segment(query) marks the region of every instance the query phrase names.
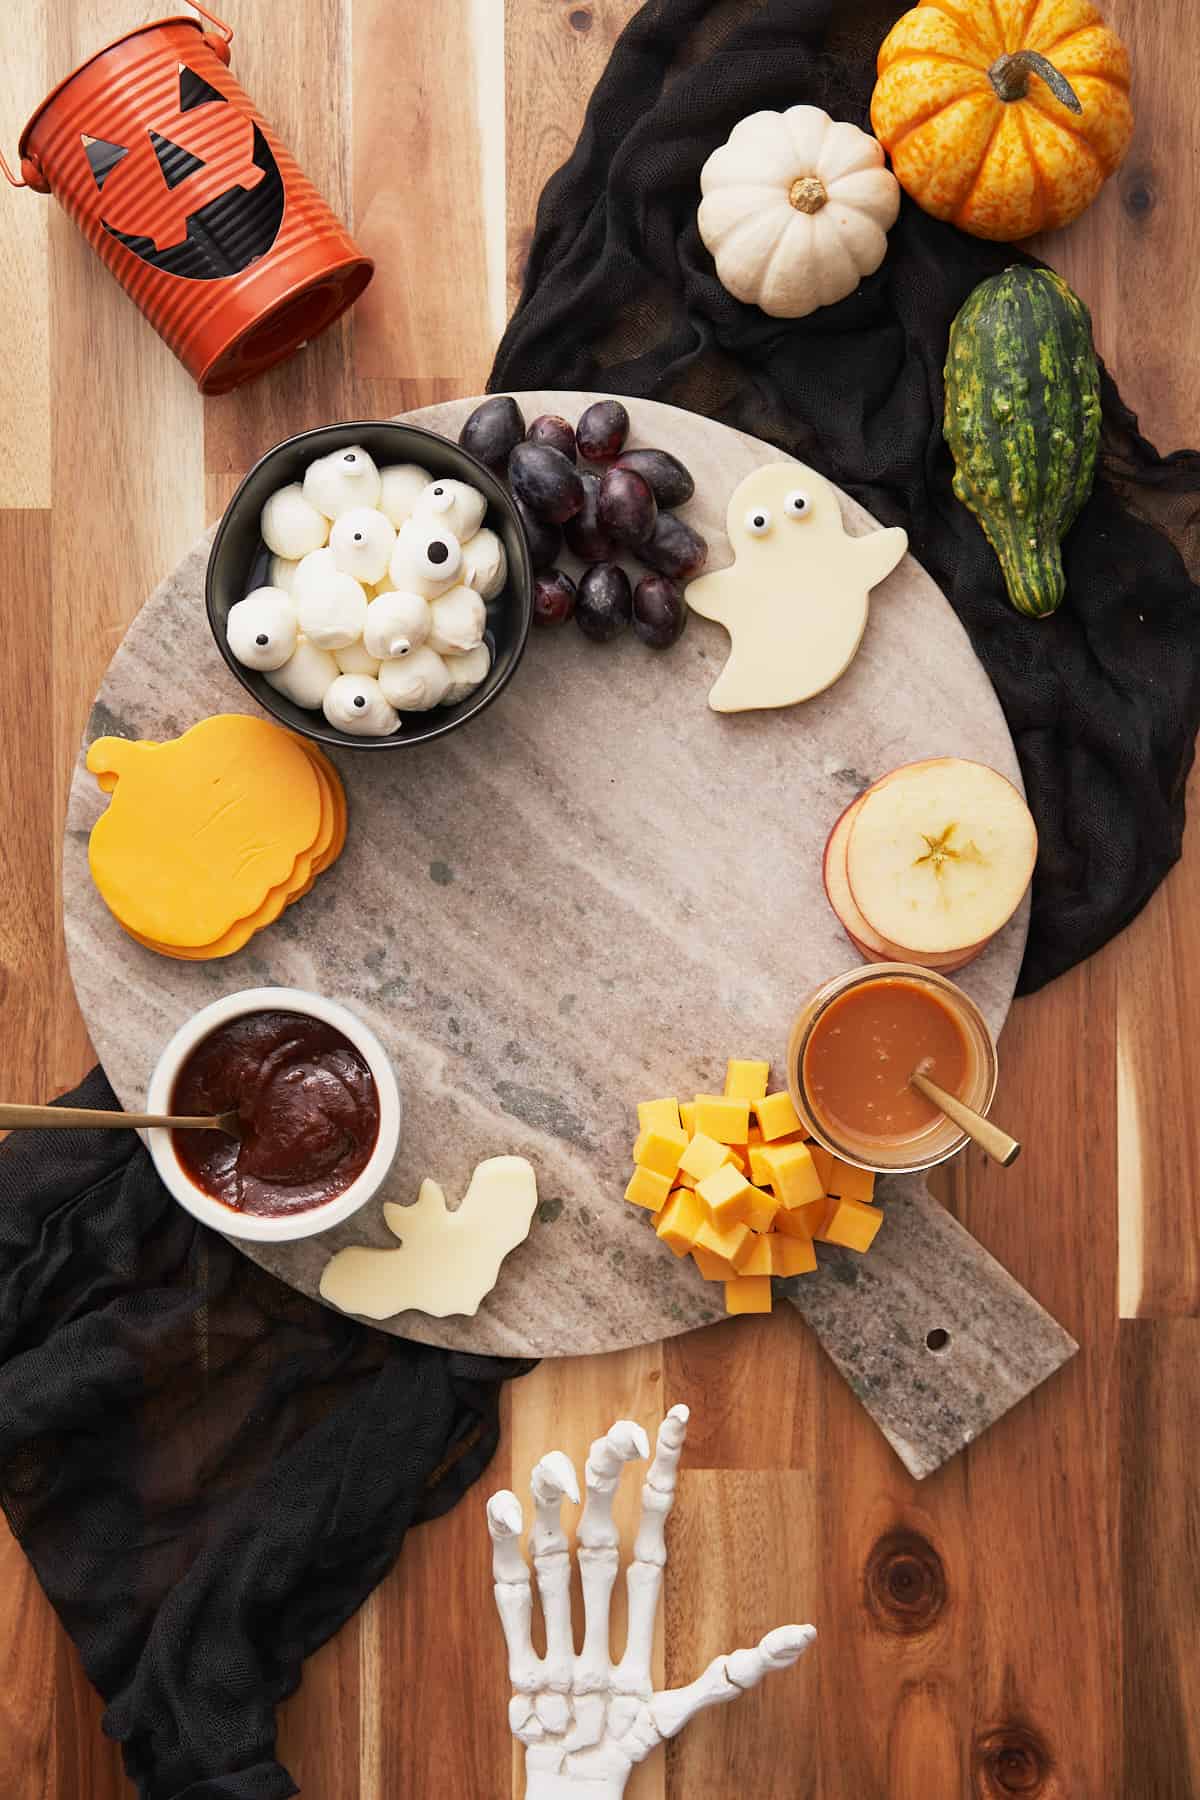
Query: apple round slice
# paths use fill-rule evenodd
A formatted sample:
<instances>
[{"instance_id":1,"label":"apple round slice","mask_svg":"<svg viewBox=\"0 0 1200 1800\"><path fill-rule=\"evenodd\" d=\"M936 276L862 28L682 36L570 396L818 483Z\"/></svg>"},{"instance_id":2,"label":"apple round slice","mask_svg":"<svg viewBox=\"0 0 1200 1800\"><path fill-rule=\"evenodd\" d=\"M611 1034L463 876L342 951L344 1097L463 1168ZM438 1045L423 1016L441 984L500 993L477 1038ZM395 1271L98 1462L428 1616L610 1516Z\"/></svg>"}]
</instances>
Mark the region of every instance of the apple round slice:
<instances>
[{"instance_id":1,"label":"apple round slice","mask_svg":"<svg viewBox=\"0 0 1200 1800\"><path fill-rule=\"evenodd\" d=\"M1022 796L1007 779L986 765L957 758L943 758L907 766L866 792L851 823L846 849L846 873L852 899L874 935L924 956L958 956L994 935L1011 917L1028 887L1037 853L1037 830Z\"/></svg>"},{"instance_id":2,"label":"apple round slice","mask_svg":"<svg viewBox=\"0 0 1200 1800\"><path fill-rule=\"evenodd\" d=\"M823 859L823 881L828 902L854 947L866 961L913 961L942 973L952 973L962 967L985 947L988 940L947 956L917 954L905 947L887 941L872 929L854 901L846 870L846 848L859 810L872 789L868 789L843 810L828 836Z\"/></svg>"}]
</instances>

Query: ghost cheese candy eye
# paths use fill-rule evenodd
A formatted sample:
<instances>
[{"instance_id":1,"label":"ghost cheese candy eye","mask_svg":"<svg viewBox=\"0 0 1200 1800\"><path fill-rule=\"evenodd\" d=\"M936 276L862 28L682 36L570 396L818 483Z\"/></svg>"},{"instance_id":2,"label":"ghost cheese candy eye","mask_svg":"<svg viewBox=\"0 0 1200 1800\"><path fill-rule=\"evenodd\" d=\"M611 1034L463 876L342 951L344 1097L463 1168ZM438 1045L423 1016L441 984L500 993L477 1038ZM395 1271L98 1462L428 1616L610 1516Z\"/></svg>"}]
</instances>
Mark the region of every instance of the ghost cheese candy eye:
<instances>
[{"instance_id":1,"label":"ghost cheese candy eye","mask_svg":"<svg viewBox=\"0 0 1200 1800\"><path fill-rule=\"evenodd\" d=\"M330 535L330 546L337 569L362 583L372 584L386 577L396 536L395 529L382 511L365 507L352 509L335 520Z\"/></svg>"},{"instance_id":2,"label":"ghost cheese candy eye","mask_svg":"<svg viewBox=\"0 0 1200 1800\"><path fill-rule=\"evenodd\" d=\"M748 535L758 538L765 536L770 530L772 522L770 512L760 507L751 509L745 516L744 527Z\"/></svg>"},{"instance_id":3,"label":"ghost cheese candy eye","mask_svg":"<svg viewBox=\"0 0 1200 1800\"><path fill-rule=\"evenodd\" d=\"M308 639L318 647L330 651L351 645L362 636L367 614L367 601L361 585L348 575L335 571L318 584L297 593L297 607L300 629Z\"/></svg>"},{"instance_id":4,"label":"ghost cheese candy eye","mask_svg":"<svg viewBox=\"0 0 1200 1800\"><path fill-rule=\"evenodd\" d=\"M312 463L304 476L303 498L331 521L354 508L375 507L380 499L381 481L379 471L368 453L359 446L349 446Z\"/></svg>"},{"instance_id":5,"label":"ghost cheese candy eye","mask_svg":"<svg viewBox=\"0 0 1200 1800\"><path fill-rule=\"evenodd\" d=\"M274 492L264 505L260 520L260 531L264 543L272 555L294 561L320 548L326 543L329 531L328 521L321 510L313 505L297 482Z\"/></svg>"},{"instance_id":6,"label":"ghost cheese candy eye","mask_svg":"<svg viewBox=\"0 0 1200 1800\"><path fill-rule=\"evenodd\" d=\"M426 524L434 531L443 529L451 531L461 544L474 535L481 526L486 510L486 499L478 490L460 481L445 478L432 481L418 498L413 508L413 518Z\"/></svg>"},{"instance_id":7,"label":"ghost cheese candy eye","mask_svg":"<svg viewBox=\"0 0 1200 1800\"><path fill-rule=\"evenodd\" d=\"M803 518L811 512L811 497L803 490L797 489L792 491L786 496L784 504L785 513L789 518Z\"/></svg>"},{"instance_id":8,"label":"ghost cheese candy eye","mask_svg":"<svg viewBox=\"0 0 1200 1800\"><path fill-rule=\"evenodd\" d=\"M278 670L292 656L298 640L298 625L296 611L286 593L272 587L263 587L253 592L229 610L226 628L230 650L240 663L249 668L263 672Z\"/></svg>"},{"instance_id":9,"label":"ghost cheese candy eye","mask_svg":"<svg viewBox=\"0 0 1200 1800\"><path fill-rule=\"evenodd\" d=\"M426 599L432 599L454 585L460 578L462 551L457 537L444 526L415 518L405 523L398 533L389 568L390 579L399 591L419 594Z\"/></svg>"},{"instance_id":10,"label":"ghost cheese candy eye","mask_svg":"<svg viewBox=\"0 0 1200 1800\"><path fill-rule=\"evenodd\" d=\"M334 680L324 694L323 710L328 723L352 735L371 736L386 736L394 732L399 722L398 715L386 698L378 681L368 675L342 674Z\"/></svg>"},{"instance_id":11,"label":"ghost cheese candy eye","mask_svg":"<svg viewBox=\"0 0 1200 1800\"><path fill-rule=\"evenodd\" d=\"M429 637L432 621L429 603L418 595L394 591L376 597L368 606L363 635L364 647L369 654L383 660L403 657L420 647Z\"/></svg>"}]
</instances>

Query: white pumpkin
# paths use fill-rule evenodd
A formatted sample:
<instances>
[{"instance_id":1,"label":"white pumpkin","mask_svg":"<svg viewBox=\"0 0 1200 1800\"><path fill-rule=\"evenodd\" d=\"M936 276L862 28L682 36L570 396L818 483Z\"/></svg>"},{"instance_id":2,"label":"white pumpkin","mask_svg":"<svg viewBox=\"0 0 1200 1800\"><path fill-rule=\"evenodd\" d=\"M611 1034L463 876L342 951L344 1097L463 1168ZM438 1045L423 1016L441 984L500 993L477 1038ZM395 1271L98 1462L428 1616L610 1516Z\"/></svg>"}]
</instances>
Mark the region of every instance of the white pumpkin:
<instances>
[{"instance_id":1,"label":"white pumpkin","mask_svg":"<svg viewBox=\"0 0 1200 1800\"><path fill-rule=\"evenodd\" d=\"M844 297L881 264L887 249L886 233L898 215L901 188L885 165L883 148L875 138L809 104L781 112L759 111L738 122L726 143L709 156L701 172L700 236L715 259L719 279L731 294L777 318L799 318Z\"/></svg>"}]
</instances>

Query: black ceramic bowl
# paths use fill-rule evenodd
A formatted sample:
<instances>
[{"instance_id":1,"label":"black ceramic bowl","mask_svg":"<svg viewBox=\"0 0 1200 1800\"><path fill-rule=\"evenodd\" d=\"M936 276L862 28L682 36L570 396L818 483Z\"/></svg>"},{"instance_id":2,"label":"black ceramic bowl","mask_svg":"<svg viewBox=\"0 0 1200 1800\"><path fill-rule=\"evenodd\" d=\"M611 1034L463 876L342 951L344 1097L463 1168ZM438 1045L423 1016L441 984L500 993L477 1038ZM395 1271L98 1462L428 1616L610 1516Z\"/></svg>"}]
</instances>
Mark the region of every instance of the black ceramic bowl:
<instances>
[{"instance_id":1,"label":"black ceramic bowl","mask_svg":"<svg viewBox=\"0 0 1200 1800\"><path fill-rule=\"evenodd\" d=\"M215 535L207 567L206 602L209 623L220 652L242 686L268 712L287 727L326 745L355 750L400 749L436 738L463 725L489 705L511 679L524 651L532 619L533 575L524 533L509 493L483 464L452 441L419 427L387 421L359 421L316 428L289 439L267 452L245 477L226 510ZM262 674L240 665L228 647L225 624L231 607L266 581L269 556L260 536L259 523L264 502L278 489L300 479L311 462L342 447L359 444L381 465L415 462L437 475L465 481L484 494L489 504L485 522L503 541L508 565L507 585L487 606L486 638L492 653L492 666L483 684L457 705L401 715L401 728L386 738L359 737L330 726L322 712L301 708L274 690Z\"/></svg>"}]
</instances>

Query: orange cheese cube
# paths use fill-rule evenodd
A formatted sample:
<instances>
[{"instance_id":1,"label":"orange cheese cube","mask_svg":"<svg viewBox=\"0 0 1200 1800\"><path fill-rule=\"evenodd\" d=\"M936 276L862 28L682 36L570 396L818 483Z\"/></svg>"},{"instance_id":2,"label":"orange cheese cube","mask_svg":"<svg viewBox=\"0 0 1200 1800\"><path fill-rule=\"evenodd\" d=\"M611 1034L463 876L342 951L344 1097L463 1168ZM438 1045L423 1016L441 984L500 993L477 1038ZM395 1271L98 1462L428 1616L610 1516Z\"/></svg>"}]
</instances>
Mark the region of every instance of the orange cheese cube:
<instances>
[{"instance_id":1,"label":"orange cheese cube","mask_svg":"<svg viewBox=\"0 0 1200 1800\"><path fill-rule=\"evenodd\" d=\"M818 1237L832 1208L833 1202L823 1197L808 1206L791 1209L781 1208L774 1222L774 1231L798 1239Z\"/></svg>"},{"instance_id":2,"label":"orange cheese cube","mask_svg":"<svg viewBox=\"0 0 1200 1800\"><path fill-rule=\"evenodd\" d=\"M831 1153L812 1139L808 1144L809 1151L822 1183L823 1191L829 1193L829 1183L835 1159Z\"/></svg>"},{"instance_id":3,"label":"orange cheese cube","mask_svg":"<svg viewBox=\"0 0 1200 1800\"><path fill-rule=\"evenodd\" d=\"M704 1279L712 1281L726 1281L737 1278L738 1272L734 1265L726 1259L698 1245L694 1245L691 1252L693 1260Z\"/></svg>"},{"instance_id":4,"label":"orange cheese cube","mask_svg":"<svg viewBox=\"0 0 1200 1800\"><path fill-rule=\"evenodd\" d=\"M699 1131L692 1139L681 1156L679 1166L682 1173L699 1181L731 1161L729 1147Z\"/></svg>"},{"instance_id":5,"label":"orange cheese cube","mask_svg":"<svg viewBox=\"0 0 1200 1800\"><path fill-rule=\"evenodd\" d=\"M678 1101L672 1097L640 1102L637 1106L639 1130L653 1130L678 1131L681 1125Z\"/></svg>"},{"instance_id":6,"label":"orange cheese cube","mask_svg":"<svg viewBox=\"0 0 1200 1800\"><path fill-rule=\"evenodd\" d=\"M634 1173L625 1191L624 1197L626 1201L656 1213L662 1209L670 1195L672 1185L670 1177L641 1166L635 1168Z\"/></svg>"},{"instance_id":7,"label":"orange cheese cube","mask_svg":"<svg viewBox=\"0 0 1200 1800\"><path fill-rule=\"evenodd\" d=\"M765 1155L766 1146L760 1144L750 1144L748 1150L749 1176L757 1186L770 1186L771 1176Z\"/></svg>"},{"instance_id":8,"label":"orange cheese cube","mask_svg":"<svg viewBox=\"0 0 1200 1800\"><path fill-rule=\"evenodd\" d=\"M763 1139L760 1127L756 1123L751 1123L748 1130L747 1144L749 1148L763 1143Z\"/></svg>"},{"instance_id":9,"label":"orange cheese cube","mask_svg":"<svg viewBox=\"0 0 1200 1800\"><path fill-rule=\"evenodd\" d=\"M737 1267L745 1256L749 1254L755 1238L744 1223L739 1222L720 1227L707 1217L695 1232L694 1244L725 1258ZM697 1203L703 1204L696 1194Z\"/></svg>"},{"instance_id":10,"label":"orange cheese cube","mask_svg":"<svg viewBox=\"0 0 1200 1800\"><path fill-rule=\"evenodd\" d=\"M756 1102L766 1094L770 1069L769 1062L731 1059L727 1064L723 1095Z\"/></svg>"},{"instance_id":11,"label":"orange cheese cube","mask_svg":"<svg viewBox=\"0 0 1200 1800\"><path fill-rule=\"evenodd\" d=\"M780 1277L790 1277L815 1272L817 1268L817 1260L811 1239L772 1234L770 1238L763 1240L773 1247L775 1262L772 1272Z\"/></svg>"},{"instance_id":12,"label":"orange cheese cube","mask_svg":"<svg viewBox=\"0 0 1200 1800\"><path fill-rule=\"evenodd\" d=\"M737 1223L749 1223L749 1214L758 1212L757 1202L758 1192L733 1164L726 1164L698 1182L696 1191L707 1207L714 1224L721 1228Z\"/></svg>"},{"instance_id":13,"label":"orange cheese cube","mask_svg":"<svg viewBox=\"0 0 1200 1800\"><path fill-rule=\"evenodd\" d=\"M634 1146L633 1159L635 1164L672 1178L677 1174L680 1160L688 1141L681 1127L671 1131L663 1131L656 1128L644 1128L639 1134Z\"/></svg>"},{"instance_id":14,"label":"orange cheese cube","mask_svg":"<svg viewBox=\"0 0 1200 1800\"><path fill-rule=\"evenodd\" d=\"M839 1197L861 1201L870 1201L873 1197L875 1178L874 1173L833 1158L826 1191Z\"/></svg>"},{"instance_id":15,"label":"orange cheese cube","mask_svg":"<svg viewBox=\"0 0 1200 1800\"><path fill-rule=\"evenodd\" d=\"M748 1275L771 1275L775 1273L775 1252L774 1247L780 1240L773 1234L756 1236L744 1257L741 1273ZM733 1275L739 1271L733 1270Z\"/></svg>"},{"instance_id":16,"label":"orange cheese cube","mask_svg":"<svg viewBox=\"0 0 1200 1800\"><path fill-rule=\"evenodd\" d=\"M787 1091L780 1091L755 1100L754 1108L759 1126L765 1141L770 1142L787 1135L802 1131L803 1127Z\"/></svg>"},{"instance_id":17,"label":"orange cheese cube","mask_svg":"<svg viewBox=\"0 0 1200 1800\"><path fill-rule=\"evenodd\" d=\"M685 1102L681 1101L678 1108L682 1127L689 1138L695 1134L695 1107L694 1102Z\"/></svg>"},{"instance_id":18,"label":"orange cheese cube","mask_svg":"<svg viewBox=\"0 0 1200 1800\"><path fill-rule=\"evenodd\" d=\"M772 1295L770 1278L765 1276L744 1275L725 1283L726 1312L730 1315L753 1313L770 1313L772 1309Z\"/></svg>"},{"instance_id":19,"label":"orange cheese cube","mask_svg":"<svg viewBox=\"0 0 1200 1800\"><path fill-rule=\"evenodd\" d=\"M774 1228L775 1222L780 1213L780 1203L772 1193L766 1192L756 1185L751 1187L751 1192L754 1197L752 1205L747 1209L745 1221L754 1232L769 1232Z\"/></svg>"},{"instance_id":20,"label":"orange cheese cube","mask_svg":"<svg viewBox=\"0 0 1200 1800\"><path fill-rule=\"evenodd\" d=\"M726 1146L730 1165L735 1166L745 1177L749 1172L749 1164L748 1155L742 1148L735 1146Z\"/></svg>"},{"instance_id":21,"label":"orange cheese cube","mask_svg":"<svg viewBox=\"0 0 1200 1800\"><path fill-rule=\"evenodd\" d=\"M747 1099L701 1094L695 1096L695 1118L696 1130L723 1144L746 1144L748 1138L750 1103Z\"/></svg>"},{"instance_id":22,"label":"orange cheese cube","mask_svg":"<svg viewBox=\"0 0 1200 1800\"><path fill-rule=\"evenodd\" d=\"M834 1201L829 1215L819 1235L822 1241L843 1246L864 1254L869 1249L883 1221L883 1214L879 1209L854 1199L840 1198Z\"/></svg>"},{"instance_id":23,"label":"orange cheese cube","mask_svg":"<svg viewBox=\"0 0 1200 1800\"><path fill-rule=\"evenodd\" d=\"M692 1249L698 1231L707 1221L707 1214L703 1204L691 1190L677 1190L671 1194L656 1223L656 1233L676 1256L682 1257Z\"/></svg>"},{"instance_id":24,"label":"orange cheese cube","mask_svg":"<svg viewBox=\"0 0 1200 1800\"><path fill-rule=\"evenodd\" d=\"M788 1208L807 1205L823 1197L824 1189L819 1175L807 1146L801 1142L785 1145L769 1144L765 1149L763 1158L770 1173L771 1186L777 1198Z\"/></svg>"}]
</instances>

